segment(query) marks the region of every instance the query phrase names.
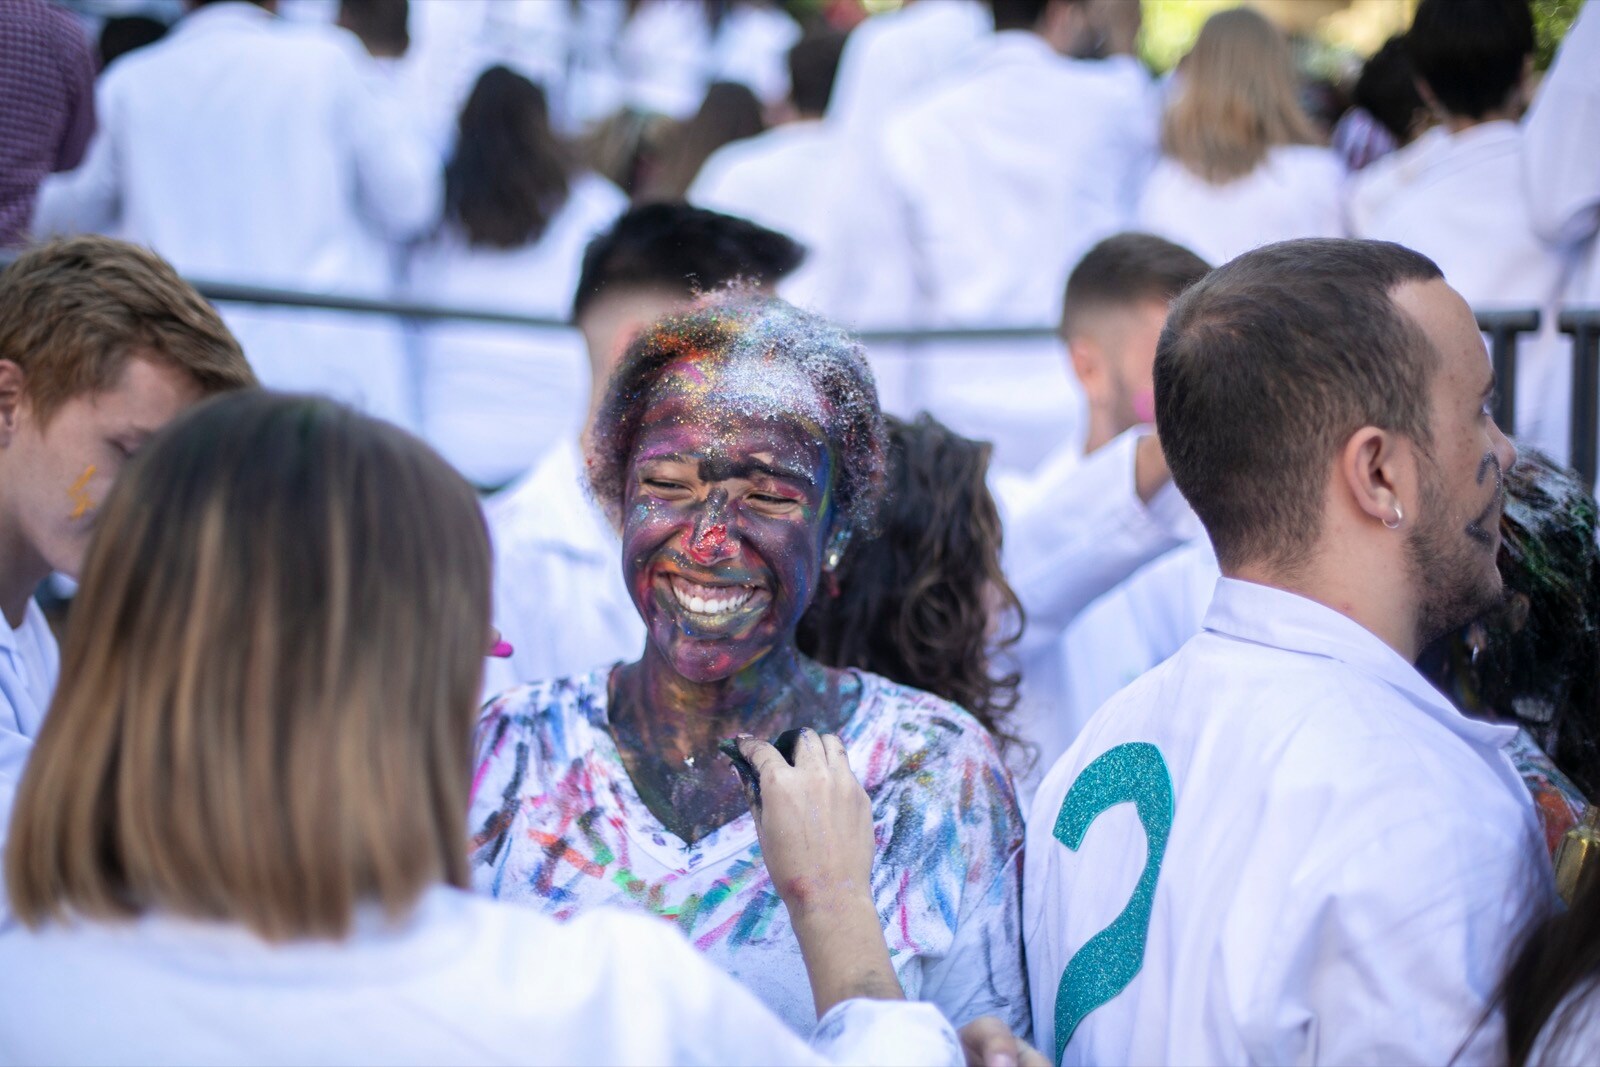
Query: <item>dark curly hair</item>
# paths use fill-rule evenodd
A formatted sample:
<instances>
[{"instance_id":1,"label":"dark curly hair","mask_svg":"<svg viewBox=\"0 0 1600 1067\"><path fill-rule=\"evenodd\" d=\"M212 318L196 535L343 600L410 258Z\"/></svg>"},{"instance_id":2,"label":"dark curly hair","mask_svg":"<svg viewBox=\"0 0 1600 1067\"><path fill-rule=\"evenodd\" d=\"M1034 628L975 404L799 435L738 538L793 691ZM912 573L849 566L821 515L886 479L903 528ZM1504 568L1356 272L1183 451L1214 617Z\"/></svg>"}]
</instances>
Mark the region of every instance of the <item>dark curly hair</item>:
<instances>
[{"instance_id":1,"label":"dark curly hair","mask_svg":"<svg viewBox=\"0 0 1600 1067\"><path fill-rule=\"evenodd\" d=\"M802 651L827 666L862 668L944 698L969 710L1004 746L1016 742L1005 730L1005 720L1018 702L1019 674L994 674L991 653L1015 643L1022 630L1023 608L1001 569L1002 523L986 482L991 446L959 435L924 413L911 423L888 417L889 483L876 537L852 545L835 573L837 594L818 597L802 620L797 637ZM1002 624L998 633L991 630L991 619Z\"/></svg>"},{"instance_id":2,"label":"dark curly hair","mask_svg":"<svg viewBox=\"0 0 1600 1067\"><path fill-rule=\"evenodd\" d=\"M619 522L629 459L657 383L671 366L683 361L757 362L774 372L796 372L815 388L815 404L799 394L790 398L795 411L817 418L837 467L833 496L839 530L855 538L872 532L876 505L885 477L885 432L874 380L861 346L842 328L778 299L735 288L702 297L690 310L661 319L631 344L609 381L587 448L587 475L594 497L615 524Z\"/></svg>"},{"instance_id":3,"label":"dark curly hair","mask_svg":"<svg viewBox=\"0 0 1600 1067\"><path fill-rule=\"evenodd\" d=\"M1506 476L1506 504L1501 523L1502 540L1497 561L1506 592L1505 600L1473 623L1434 642L1419 658L1418 669L1466 713L1508 720L1524 726L1554 763L1590 797L1600 796L1600 552L1595 501L1580 477L1537 451L1527 448Z\"/></svg>"}]
</instances>

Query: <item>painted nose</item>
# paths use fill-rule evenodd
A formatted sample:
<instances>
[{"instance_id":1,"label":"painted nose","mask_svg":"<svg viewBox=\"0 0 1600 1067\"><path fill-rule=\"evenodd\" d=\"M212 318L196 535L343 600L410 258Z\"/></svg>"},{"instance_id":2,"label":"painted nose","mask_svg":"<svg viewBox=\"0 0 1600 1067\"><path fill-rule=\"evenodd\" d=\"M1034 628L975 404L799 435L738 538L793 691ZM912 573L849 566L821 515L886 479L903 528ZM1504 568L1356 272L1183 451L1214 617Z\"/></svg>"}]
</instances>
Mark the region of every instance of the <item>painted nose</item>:
<instances>
[{"instance_id":1,"label":"painted nose","mask_svg":"<svg viewBox=\"0 0 1600 1067\"><path fill-rule=\"evenodd\" d=\"M736 555L738 551L737 539L730 536L725 512L726 500L720 493L715 493L697 517L689 539L688 552L694 562L701 565L708 565Z\"/></svg>"}]
</instances>

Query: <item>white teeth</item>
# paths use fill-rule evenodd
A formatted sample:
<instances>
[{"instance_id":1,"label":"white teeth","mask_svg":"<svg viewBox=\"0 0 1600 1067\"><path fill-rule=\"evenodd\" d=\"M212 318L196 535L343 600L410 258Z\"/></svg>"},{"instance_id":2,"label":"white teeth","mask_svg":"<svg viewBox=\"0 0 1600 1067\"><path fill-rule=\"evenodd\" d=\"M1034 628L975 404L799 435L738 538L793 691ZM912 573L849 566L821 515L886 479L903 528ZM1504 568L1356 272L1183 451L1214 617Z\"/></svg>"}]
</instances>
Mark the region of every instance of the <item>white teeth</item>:
<instances>
[{"instance_id":1,"label":"white teeth","mask_svg":"<svg viewBox=\"0 0 1600 1067\"><path fill-rule=\"evenodd\" d=\"M669 583L675 597L681 606L692 613L712 616L736 611L745 606L754 594L754 589L749 587L710 587L691 582L674 576Z\"/></svg>"}]
</instances>

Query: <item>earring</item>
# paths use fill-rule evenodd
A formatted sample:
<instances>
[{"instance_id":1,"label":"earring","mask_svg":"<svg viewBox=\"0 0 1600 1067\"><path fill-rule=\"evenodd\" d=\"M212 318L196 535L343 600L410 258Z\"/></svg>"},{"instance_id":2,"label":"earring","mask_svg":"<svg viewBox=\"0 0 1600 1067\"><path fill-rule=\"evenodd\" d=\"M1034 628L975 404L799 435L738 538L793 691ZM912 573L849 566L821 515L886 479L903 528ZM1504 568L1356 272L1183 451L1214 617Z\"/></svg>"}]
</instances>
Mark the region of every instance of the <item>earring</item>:
<instances>
[{"instance_id":1,"label":"earring","mask_svg":"<svg viewBox=\"0 0 1600 1067\"><path fill-rule=\"evenodd\" d=\"M824 571L832 573L839 565L850 539L849 533L845 531L835 535L831 540L824 557Z\"/></svg>"},{"instance_id":2,"label":"earring","mask_svg":"<svg viewBox=\"0 0 1600 1067\"><path fill-rule=\"evenodd\" d=\"M1403 511L1397 502L1395 519L1392 523L1387 520L1383 520L1383 525L1390 530L1398 530L1403 522Z\"/></svg>"}]
</instances>

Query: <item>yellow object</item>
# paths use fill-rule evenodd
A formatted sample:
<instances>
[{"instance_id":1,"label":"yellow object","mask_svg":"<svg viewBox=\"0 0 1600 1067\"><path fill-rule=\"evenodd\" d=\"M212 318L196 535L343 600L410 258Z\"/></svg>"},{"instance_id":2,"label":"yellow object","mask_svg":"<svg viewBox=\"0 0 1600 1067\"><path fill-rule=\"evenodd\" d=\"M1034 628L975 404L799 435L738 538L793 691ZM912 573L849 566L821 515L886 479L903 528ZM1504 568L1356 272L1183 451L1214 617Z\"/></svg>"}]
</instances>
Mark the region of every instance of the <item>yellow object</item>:
<instances>
[{"instance_id":1,"label":"yellow object","mask_svg":"<svg viewBox=\"0 0 1600 1067\"><path fill-rule=\"evenodd\" d=\"M1568 831L1556 857L1556 882L1557 890L1563 901L1570 905L1580 888L1596 877L1596 872L1600 867L1595 857L1600 853L1600 809L1591 803L1585 810L1579 824Z\"/></svg>"},{"instance_id":2,"label":"yellow object","mask_svg":"<svg viewBox=\"0 0 1600 1067\"><path fill-rule=\"evenodd\" d=\"M97 469L96 465L90 464L68 490L68 494L74 502L75 506L70 516L70 520L78 520L83 518L94 505L87 491L87 486Z\"/></svg>"}]
</instances>

